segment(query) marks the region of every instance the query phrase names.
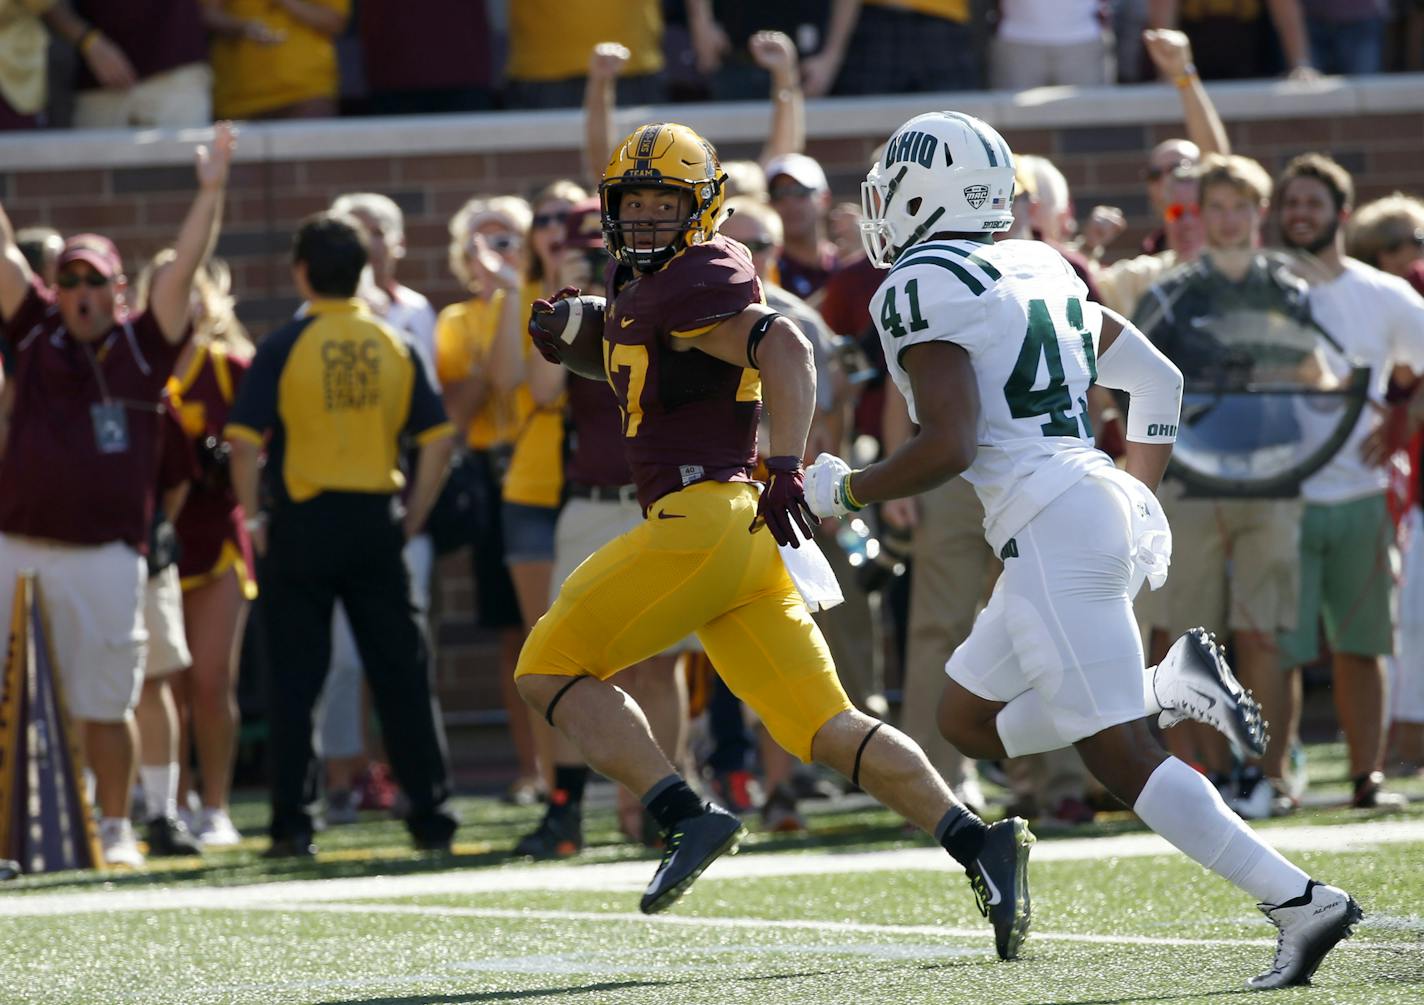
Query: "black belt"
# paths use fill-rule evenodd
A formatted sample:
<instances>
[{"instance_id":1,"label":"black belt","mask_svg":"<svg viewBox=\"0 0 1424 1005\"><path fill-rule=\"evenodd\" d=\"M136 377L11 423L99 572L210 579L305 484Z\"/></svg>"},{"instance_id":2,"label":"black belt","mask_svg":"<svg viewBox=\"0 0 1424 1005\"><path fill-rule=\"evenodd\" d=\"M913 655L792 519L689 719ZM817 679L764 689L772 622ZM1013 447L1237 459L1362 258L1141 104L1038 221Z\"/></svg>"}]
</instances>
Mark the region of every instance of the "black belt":
<instances>
[{"instance_id":1,"label":"black belt","mask_svg":"<svg viewBox=\"0 0 1424 1005\"><path fill-rule=\"evenodd\" d=\"M618 486L609 486L591 485L571 482L566 485L568 498L583 499L597 502L601 501L616 502L629 502L636 501L636 486L631 484Z\"/></svg>"}]
</instances>

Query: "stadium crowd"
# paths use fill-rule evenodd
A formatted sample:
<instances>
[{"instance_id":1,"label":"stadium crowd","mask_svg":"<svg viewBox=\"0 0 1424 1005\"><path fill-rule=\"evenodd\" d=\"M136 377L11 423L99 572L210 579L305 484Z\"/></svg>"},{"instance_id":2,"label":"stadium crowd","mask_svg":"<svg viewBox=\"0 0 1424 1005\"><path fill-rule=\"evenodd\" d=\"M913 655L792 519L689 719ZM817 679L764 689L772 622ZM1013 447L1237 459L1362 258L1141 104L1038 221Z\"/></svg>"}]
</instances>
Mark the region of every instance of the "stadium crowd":
<instances>
[{"instance_id":1,"label":"stadium crowd","mask_svg":"<svg viewBox=\"0 0 1424 1005\"><path fill-rule=\"evenodd\" d=\"M0 130L40 127L199 126L218 119L278 119L352 114L399 114L578 106L582 98L589 46L615 40L634 54L619 73L618 98L625 103L758 100L767 92L769 74L746 46L757 30L777 30L791 38L802 64L805 93L810 97L1128 83L1153 79L1154 69L1139 40L1143 28L1181 28L1197 48L1201 77L1211 80L1418 70L1424 57L1424 6L1383 0L1227 0L1209 3L1162 0L780 0L752 5L726 0L626 0L612 5L590 0L128 0L3 0L0 11Z\"/></svg>"},{"instance_id":2,"label":"stadium crowd","mask_svg":"<svg viewBox=\"0 0 1424 1005\"><path fill-rule=\"evenodd\" d=\"M329 212L301 224L292 265L305 301L297 319L254 348L234 310L242 295L212 252L235 135L223 124L197 161L199 194L171 249L128 274L108 239L0 221L0 324L6 369L0 435L0 593L7 599L18 568L38 567L73 714L83 721L108 863L142 865L130 813L142 820L149 854L192 854L240 840L227 812L237 733L236 672L250 607L283 657L264 660L274 740L272 855L312 854L318 793L326 825L352 822L363 809L400 812L419 847L446 848L453 834L445 741L427 679L432 659L426 626L436 555L468 553L481 627L499 634L498 674L518 769L505 797L548 809L516 853L561 858L582 849L581 807L589 772L565 740L523 704L513 681L519 650L570 572L599 546L643 519L618 442L619 411L600 386L541 360L525 335L531 306L566 286L597 291L608 264L597 186L611 151L616 104L691 97L768 100L774 124L758 160L727 163L727 234L749 250L768 302L812 338L818 382L808 459L823 450L867 462L910 438L911 416L887 373L868 307L882 276L861 250L858 209L803 149L806 96L1092 83L1159 76L1178 88L1186 136L1143 152L1145 193L1159 225L1137 250L1119 248L1124 214L1103 205L1077 219L1066 180L1048 158L1018 154L1013 237L1045 241L1062 251L1096 300L1133 319L1165 352L1234 298L1322 329L1372 369L1369 405L1340 453L1287 499L1200 498L1169 479L1161 492L1179 541L1169 585L1138 608L1153 662L1182 631L1200 623L1230 642L1233 662L1272 722L1273 744L1258 763L1190 724L1165 734L1174 752L1202 768L1242 816L1286 815L1300 807L1307 777L1299 738L1303 667L1327 667L1359 808L1396 805L1383 772L1424 772L1424 635L1419 430L1424 423L1424 202L1404 193L1356 206L1350 174L1323 153L1299 156L1274 181L1260 164L1236 154L1200 79L1211 69L1190 42L1224 26L1191 22L1196 5L1113 3L1120 45L1092 3L1078 4L1079 30L1043 35L1047 4L1004 1L991 33L981 4L848 2L747 6L707 1L605 5L585 29L578 4L559 4L567 45L535 44L543 4L512 0L501 35L484 2L361 0L352 23L367 46L361 96L348 99L336 52L353 6L343 0L152 0L144 4L26 0L0 4L0 47L20 44L32 15L82 56L71 118L75 125L195 125L209 120L583 105L586 174L528 193L472 198L449 219L449 267L469 296L439 311L398 277L407 242L400 207L381 192L335 193ZM817 529L848 602L816 616L853 704L876 717L890 715L886 681L899 681L899 723L968 808L985 808L980 769L940 737L934 718L946 658L966 636L1002 565L982 539L983 509L970 486L960 480ZM779 831L805 828L798 806L831 784L780 750L724 685L691 636L618 678L644 709L666 757L725 805ZM1229 59L1245 75L1383 70L1383 5L1286 0L1259 6L1257 36L1227 25L1236 46L1260 40L1260 60ZM1013 794L1008 810L1051 827L1078 827L1109 803L1072 748L983 766ZM400 409L375 429L317 422L291 383L311 380L310 398L355 403L398 373ZM302 332L370 325L373 357L319 358ZM45 91L5 73L0 84L11 128L44 123ZM1098 387L1089 405L1098 447L1120 456L1124 424L1112 394ZM621 794L619 823L631 841L657 842L657 825L631 794ZM351 568L354 526L389 544L376 574ZM504 67L429 53L494 47L508 43ZM82 461L65 480L36 477L56 449ZM961 65L872 54L964 53ZM142 8L166 27L155 35L126 13ZM342 501L364 492L380 503L356 515ZM1186 29L1138 31L1148 14ZM389 736L371 735L370 704Z\"/></svg>"}]
</instances>

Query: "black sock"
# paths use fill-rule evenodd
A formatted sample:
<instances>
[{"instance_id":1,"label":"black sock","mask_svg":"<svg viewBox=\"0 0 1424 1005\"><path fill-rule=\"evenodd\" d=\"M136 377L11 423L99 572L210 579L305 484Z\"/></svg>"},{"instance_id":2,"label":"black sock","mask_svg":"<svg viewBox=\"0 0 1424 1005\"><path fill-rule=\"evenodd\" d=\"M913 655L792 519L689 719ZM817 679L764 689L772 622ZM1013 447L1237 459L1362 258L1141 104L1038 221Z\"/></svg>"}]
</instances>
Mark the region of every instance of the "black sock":
<instances>
[{"instance_id":1,"label":"black sock","mask_svg":"<svg viewBox=\"0 0 1424 1005\"><path fill-rule=\"evenodd\" d=\"M938 841L955 860L967 868L975 862L985 842L988 828L984 821L961 804L949 809L934 830Z\"/></svg>"},{"instance_id":2,"label":"black sock","mask_svg":"<svg viewBox=\"0 0 1424 1005\"><path fill-rule=\"evenodd\" d=\"M700 814L703 810L703 804L695 792L676 774L671 774L656 784L642 797L643 804L656 820L661 828L666 831L673 829L679 821Z\"/></svg>"},{"instance_id":3,"label":"black sock","mask_svg":"<svg viewBox=\"0 0 1424 1005\"><path fill-rule=\"evenodd\" d=\"M550 795L549 803L551 810L565 808L575 811L580 810L589 770L585 765L555 765L553 791Z\"/></svg>"}]
</instances>

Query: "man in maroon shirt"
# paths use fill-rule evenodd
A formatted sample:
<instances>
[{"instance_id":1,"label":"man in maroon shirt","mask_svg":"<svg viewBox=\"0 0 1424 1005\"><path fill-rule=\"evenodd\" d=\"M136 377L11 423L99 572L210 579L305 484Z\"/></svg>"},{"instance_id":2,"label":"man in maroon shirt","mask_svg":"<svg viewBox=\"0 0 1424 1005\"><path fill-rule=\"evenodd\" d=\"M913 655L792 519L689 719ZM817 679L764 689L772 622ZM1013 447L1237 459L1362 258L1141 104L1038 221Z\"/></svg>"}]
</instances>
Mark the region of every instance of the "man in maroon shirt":
<instances>
[{"instance_id":1,"label":"man in maroon shirt","mask_svg":"<svg viewBox=\"0 0 1424 1005\"><path fill-rule=\"evenodd\" d=\"M824 286L837 265L836 247L827 237L827 218L831 197L828 183L823 169L813 158L799 153L791 153L775 158L767 164L766 173L770 201L782 219L784 234L783 252L778 263L780 286L816 306L813 296Z\"/></svg>"},{"instance_id":2,"label":"man in maroon shirt","mask_svg":"<svg viewBox=\"0 0 1424 1005\"><path fill-rule=\"evenodd\" d=\"M127 313L122 263L111 241L94 234L70 237L59 259L56 291L44 291L16 246L10 221L0 207L0 325L16 391L9 435L0 476L0 610L9 611L17 572L33 568L53 633L51 642L71 714L85 726L81 734L97 784L101 841L108 864L142 865L127 817L136 743L131 713L138 696L146 642L141 616L148 531L152 517L158 458L159 400L189 328L189 306L193 275L215 244L234 141L230 127L219 124L211 152L199 146L196 171L199 191L176 239L174 260L155 273L146 313Z\"/></svg>"}]
</instances>

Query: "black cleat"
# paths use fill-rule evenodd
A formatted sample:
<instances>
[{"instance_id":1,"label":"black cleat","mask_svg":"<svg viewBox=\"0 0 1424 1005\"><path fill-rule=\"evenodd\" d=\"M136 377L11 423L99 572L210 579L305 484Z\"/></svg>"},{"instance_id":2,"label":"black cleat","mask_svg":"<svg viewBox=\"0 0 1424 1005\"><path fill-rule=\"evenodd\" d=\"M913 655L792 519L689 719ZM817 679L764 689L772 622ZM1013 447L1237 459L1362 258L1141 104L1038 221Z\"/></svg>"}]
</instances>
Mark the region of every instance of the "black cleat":
<instances>
[{"instance_id":1,"label":"black cleat","mask_svg":"<svg viewBox=\"0 0 1424 1005\"><path fill-rule=\"evenodd\" d=\"M665 850L661 862L640 903L640 910L646 914L658 913L673 905L709 865L722 854L735 851L747 832L738 818L713 804L704 804L703 812L681 821L665 834Z\"/></svg>"},{"instance_id":2,"label":"black cleat","mask_svg":"<svg viewBox=\"0 0 1424 1005\"><path fill-rule=\"evenodd\" d=\"M160 857L196 856L202 854L202 845L191 833L181 820L174 817L159 816L147 821L145 838L150 856Z\"/></svg>"},{"instance_id":3,"label":"black cleat","mask_svg":"<svg viewBox=\"0 0 1424 1005\"><path fill-rule=\"evenodd\" d=\"M268 849L261 854L264 859L311 859L315 857L317 850L310 833L300 833L292 836L277 838L273 838Z\"/></svg>"},{"instance_id":4,"label":"black cleat","mask_svg":"<svg viewBox=\"0 0 1424 1005\"><path fill-rule=\"evenodd\" d=\"M1311 984L1311 978L1323 959L1338 943L1352 934L1353 926L1364 919L1363 911L1345 891L1310 880L1303 896L1279 905L1258 904L1259 908L1279 931L1272 969L1248 981L1248 987L1259 990Z\"/></svg>"},{"instance_id":5,"label":"black cleat","mask_svg":"<svg viewBox=\"0 0 1424 1005\"><path fill-rule=\"evenodd\" d=\"M1163 711L1159 717L1159 725L1163 730L1189 718L1207 724L1223 734L1240 749L1256 757L1264 756L1268 741L1267 724L1263 721L1259 704L1235 677L1214 637L1201 627L1190 630L1176 640L1154 673L1152 686Z\"/></svg>"},{"instance_id":6,"label":"black cleat","mask_svg":"<svg viewBox=\"0 0 1424 1005\"><path fill-rule=\"evenodd\" d=\"M521 838L512 851L514 855L542 860L567 858L578 854L583 848L580 811L572 809L555 810L551 806L535 830Z\"/></svg>"},{"instance_id":7,"label":"black cleat","mask_svg":"<svg viewBox=\"0 0 1424 1005\"><path fill-rule=\"evenodd\" d=\"M993 925L998 956L1004 960L1015 959L1030 926L1031 906L1028 879L1028 861L1030 850L1036 839L1022 818L1012 817L989 826L985 844L974 864L966 870L980 911Z\"/></svg>"}]
</instances>

